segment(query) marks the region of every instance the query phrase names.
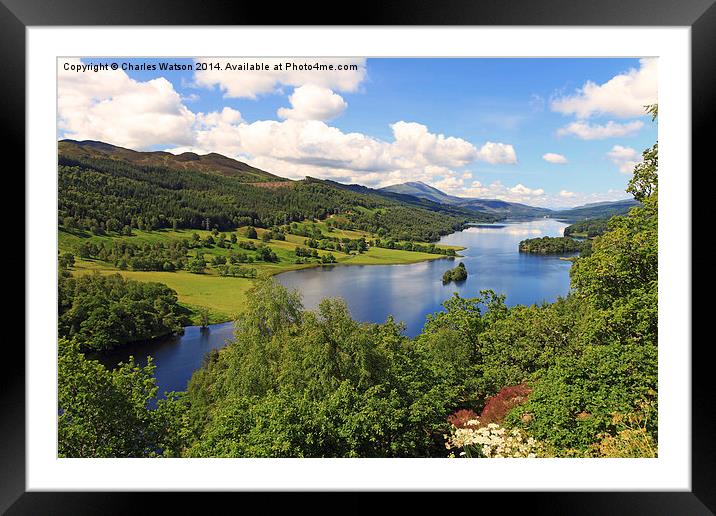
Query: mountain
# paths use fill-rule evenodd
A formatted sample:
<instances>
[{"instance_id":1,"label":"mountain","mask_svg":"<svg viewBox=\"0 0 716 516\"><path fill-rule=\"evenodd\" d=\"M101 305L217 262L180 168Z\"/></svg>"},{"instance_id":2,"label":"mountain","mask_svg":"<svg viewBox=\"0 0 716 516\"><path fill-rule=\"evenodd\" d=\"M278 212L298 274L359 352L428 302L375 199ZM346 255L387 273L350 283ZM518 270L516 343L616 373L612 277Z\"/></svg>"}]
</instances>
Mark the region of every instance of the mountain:
<instances>
[{"instance_id":1,"label":"mountain","mask_svg":"<svg viewBox=\"0 0 716 516\"><path fill-rule=\"evenodd\" d=\"M369 195L376 195L416 207L423 209L451 214L457 216L467 217L474 222L490 222L501 218L484 212L470 208L454 205L447 203L442 203L426 198L419 197L404 193L398 193L383 189L375 189L357 184L344 184L329 180L321 180L338 188L349 190L353 192Z\"/></svg>"},{"instance_id":2,"label":"mountain","mask_svg":"<svg viewBox=\"0 0 716 516\"><path fill-rule=\"evenodd\" d=\"M617 215L622 215L627 213L632 208L640 205L639 202L633 199L626 199L622 200L614 201L591 203L570 209L560 210L553 213L552 217L569 221L576 221L595 218L608 218Z\"/></svg>"},{"instance_id":3,"label":"mountain","mask_svg":"<svg viewBox=\"0 0 716 516\"><path fill-rule=\"evenodd\" d=\"M218 154L201 155L186 153L176 156L166 152L140 152L94 141L82 142L63 140L58 145L58 213L61 229L77 232L130 234L132 229L159 230L164 228L197 229L209 226L223 231L249 225L267 228L313 219L324 219L335 215L336 223L346 229L359 229L394 240L435 241L441 236L461 229L468 222L492 219L472 211L413 197L385 194L357 185L353 187L310 178L292 181Z\"/></svg>"},{"instance_id":4,"label":"mountain","mask_svg":"<svg viewBox=\"0 0 716 516\"><path fill-rule=\"evenodd\" d=\"M380 188L376 191L386 194L400 195L404 197L411 196L453 206L465 210L474 211L491 216L501 218L517 218L548 217L574 221L587 219L608 217L625 214L633 207L641 204L633 199L590 203L585 205L567 209L556 210L494 199L464 198L450 195L422 182L408 182Z\"/></svg>"},{"instance_id":5,"label":"mountain","mask_svg":"<svg viewBox=\"0 0 716 516\"><path fill-rule=\"evenodd\" d=\"M177 155L165 151L142 152L116 146L102 142L89 140L82 141L68 140L61 140L58 145L60 154L69 158L77 158L99 160L104 159L121 160L142 167L163 167L178 170L192 170L232 177L246 183L269 182L288 182L289 180L251 166L245 163L214 153L203 155L187 152Z\"/></svg>"},{"instance_id":6,"label":"mountain","mask_svg":"<svg viewBox=\"0 0 716 516\"><path fill-rule=\"evenodd\" d=\"M379 191L397 193L427 199L438 203L447 204L473 211L489 214L493 216L515 218L550 216L552 210L546 208L534 207L522 204L493 199L466 198L449 195L431 186L421 182L407 182L381 188Z\"/></svg>"},{"instance_id":7,"label":"mountain","mask_svg":"<svg viewBox=\"0 0 716 516\"><path fill-rule=\"evenodd\" d=\"M389 192L427 199L442 204L457 204L467 199L449 195L443 192L438 189L419 181L417 182L409 182L387 186L379 189L385 192Z\"/></svg>"}]
</instances>

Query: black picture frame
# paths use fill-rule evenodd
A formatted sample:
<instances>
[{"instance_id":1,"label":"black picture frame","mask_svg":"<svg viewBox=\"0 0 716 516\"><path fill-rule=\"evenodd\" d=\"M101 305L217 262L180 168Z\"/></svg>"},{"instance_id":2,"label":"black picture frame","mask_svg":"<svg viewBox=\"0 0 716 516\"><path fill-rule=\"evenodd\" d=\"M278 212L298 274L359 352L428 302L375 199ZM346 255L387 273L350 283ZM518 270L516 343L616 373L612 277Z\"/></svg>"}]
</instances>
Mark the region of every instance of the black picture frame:
<instances>
[{"instance_id":1,"label":"black picture frame","mask_svg":"<svg viewBox=\"0 0 716 516\"><path fill-rule=\"evenodd\" d=\"M19 158L18 169L24 170L26 81L25 29L29 26L148 25L375 25L684 26L691 27L692 115L692 169L708 166L713 143L711 139L716 91L716 0L472 0L364 2L353 12L331 3L313 2L309 11L304 4L284 4L279 7L266 3L232 2L219 0L180 3L163 0L109 0L101 2L94 0L0 0L0 61L3 94L0 101L3 156ZM499 497L505 509L554 514L714 514L716 510L716 482L713 477L716 461L716 414L708 355L710 340L696 340L691 348L692 364L692 491L684 492L481 493L453 498L456 510L469 510L470 506L489 507ZM0 380L0 464L0 510L9 514L126 514L150 512L151 502L159 502L167 512L170 505L181 508L182 513L190 511L194 503L203 503L185 493L127 493L25 492L25 353L14 341L5 345L6 368ZM340 506L359 513L374 509L374 494L352 493ZM250 504L257 494L212 493L212 508L234 496L242 497L242 504ZM272 510L295 505L296 500L272 494ZM412 494L400 511L406 511L424 504L422 494ZM320 18L316 13L336 13L338 21ZM694 210L692 221L702 220ZM693 207L705 205L692 200ZM687 351L691 342L683 342Z\"/></svg>"}]
</instances>

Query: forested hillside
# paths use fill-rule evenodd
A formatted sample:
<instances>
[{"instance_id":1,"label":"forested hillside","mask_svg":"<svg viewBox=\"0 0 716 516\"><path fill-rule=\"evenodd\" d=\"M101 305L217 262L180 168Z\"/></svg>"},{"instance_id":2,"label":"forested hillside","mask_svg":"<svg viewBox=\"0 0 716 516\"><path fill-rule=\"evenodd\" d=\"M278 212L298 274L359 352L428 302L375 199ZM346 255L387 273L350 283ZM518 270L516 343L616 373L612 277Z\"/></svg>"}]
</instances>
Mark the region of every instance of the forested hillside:
<instances>
[{"instance_id":1,"label":"forested hillside","mask_svg":"<svg viewBox=\"0 0 716 516\"><path fill-rule=\"evenodd\" d=\"M396 239L430 241L458 229L469 220L480 220L479 215L432 205L425 208L367 193L358 193L315 179L291 182L272 176L275 181L248 183L245 177L209 172L204 168L194 169L189 164L177 169L177 162L157 159L127 160L125 154L133 155L133 151L112 154L90 153L82 146L65 140L60 146L59 165L59 223L66 229L84 229L96 234L107 232L127 233L134 229L151 230L165 228L216 228L224 230L245 226L269 227L307 219L324 219L331 214L342 214L357 229L364 229ZM212 161L233 162L239 168L238 161L214 157ZM139 153L151 156L155 153Z\"/></svg>"},{"instance_id":2,"label":"forested hillside","mask_svg":"<svg viewBox=\"0 0 716 516\"><path fill-rule=\"evenodd\" d=\"M165 151L141 152L132 150L97 141L85 141L63 140L58 143L59 154L69 158L88 160L119 160L141 167L160 167L177 170L191 170L231 177L243 182L251 183L268 182L286 182L287 180L239 161L214 153L204 155L188 152L177 155Z\"/></svg>"},{"instance_id":3,"label":"forested hillside","mask_svg":"<svg viewBox=\"0 0 716 516\"><path fill-rule=\"evenodd\" d=\"M590 204L578 207L555 212L553 216L560 219L570 221L579 221L594 218L608 218L617 215L622 215L628 212L632 208L639 205L638 201L634 199Z\"/></svg>"}]
</instances>

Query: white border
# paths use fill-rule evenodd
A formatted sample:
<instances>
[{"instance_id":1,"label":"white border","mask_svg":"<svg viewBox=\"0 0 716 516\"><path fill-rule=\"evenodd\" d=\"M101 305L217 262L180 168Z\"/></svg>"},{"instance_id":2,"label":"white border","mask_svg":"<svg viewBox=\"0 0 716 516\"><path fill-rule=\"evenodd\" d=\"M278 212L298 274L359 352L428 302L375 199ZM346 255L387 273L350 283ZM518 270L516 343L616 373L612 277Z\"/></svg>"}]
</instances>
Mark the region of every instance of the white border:
<instances>
[{"instance_id":1,"label":"white border","mask_svg":"<svg viewBox=\"0 0 716 516\"><path fill-rule=\"evenodd\" d=\"M690 284L691 248L690 191L691 172L690 27L655 28L508 28L494 27L406 28L220 28L58 28L32 27L27 29L27 297L27 392L27 490L185 490L354 489L577 490L690 490ZM464 56L659 57L660 218L659 273L660 344L659 365L659 459L555 459L523 460L373 459L56 459L56 311L56 57L61 56L218 56Z\"/></svg>"}]
</instances>

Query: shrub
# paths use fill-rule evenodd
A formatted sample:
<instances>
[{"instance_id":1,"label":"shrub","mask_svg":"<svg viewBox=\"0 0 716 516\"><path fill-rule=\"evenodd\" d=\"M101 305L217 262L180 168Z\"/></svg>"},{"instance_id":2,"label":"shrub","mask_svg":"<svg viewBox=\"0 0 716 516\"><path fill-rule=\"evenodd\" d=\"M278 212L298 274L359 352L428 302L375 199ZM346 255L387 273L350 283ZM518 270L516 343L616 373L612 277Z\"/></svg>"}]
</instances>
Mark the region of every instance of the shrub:
<instances>
[{"instance_id":1,"label":"shrub","mask_svg":"<svg viewBox=\"0 0 716 516\"><path fill-rule=\"evenodd\" d=\"M482 425L486 425L490 423L501 423L509 412L514 408L527 402L529 394L533 391L523 382L522 384L506 387L499 391L496 395L489 398L480 415L479 419Z\"/></svg>"}]
</instances>

